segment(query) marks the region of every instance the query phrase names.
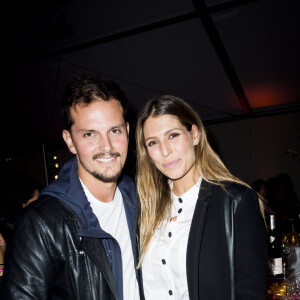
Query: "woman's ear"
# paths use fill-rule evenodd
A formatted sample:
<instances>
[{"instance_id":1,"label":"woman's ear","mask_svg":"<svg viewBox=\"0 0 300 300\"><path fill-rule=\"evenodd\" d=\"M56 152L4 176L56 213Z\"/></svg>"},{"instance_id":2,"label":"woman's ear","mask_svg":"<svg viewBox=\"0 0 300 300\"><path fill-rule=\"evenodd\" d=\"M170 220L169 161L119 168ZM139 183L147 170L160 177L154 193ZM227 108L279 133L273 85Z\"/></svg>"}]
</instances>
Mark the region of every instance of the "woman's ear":
<instances>
[{"instance_id":1,"label":"woman's ear","mask_svg":"<svg viewBox=\"0 0 300 300\"><path fill-rule=\"evenodd\" d=\"M129 135L129 133L130 127L128 122L126 122L126 128L128 137Z\"/></svg>"},{"instance_id":2,"label":"woman's ear","mask_svg":"<svg viewBox=\"0 0 300 300\"><path fill-rule=\"evenodd\" d=\"M194 146L198 145L198 144L200 140L200 134L198 128L194 123L192 126L192 134L193 142Z\"/></svg>"}]
</instances>

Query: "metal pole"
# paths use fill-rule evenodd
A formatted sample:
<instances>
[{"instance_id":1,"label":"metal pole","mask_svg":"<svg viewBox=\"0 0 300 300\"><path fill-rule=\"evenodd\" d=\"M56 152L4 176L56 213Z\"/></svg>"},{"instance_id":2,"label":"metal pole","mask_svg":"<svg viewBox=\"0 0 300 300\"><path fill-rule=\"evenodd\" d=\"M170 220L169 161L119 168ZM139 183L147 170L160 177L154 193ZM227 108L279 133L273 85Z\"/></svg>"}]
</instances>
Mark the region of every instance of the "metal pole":
<instances>
[{"instance_id":1,"label":"metal pole","mask_svg":"<svg viewBox=\"0 0 300 300\"><path fill-rule=\"evenodd\" d=\"M45 175L46 181L46 185L48 185L48 181L47 168L46 160L45 151L44 144L42 144L43 153L44 165Z\"/></svg>"}]
</instances>

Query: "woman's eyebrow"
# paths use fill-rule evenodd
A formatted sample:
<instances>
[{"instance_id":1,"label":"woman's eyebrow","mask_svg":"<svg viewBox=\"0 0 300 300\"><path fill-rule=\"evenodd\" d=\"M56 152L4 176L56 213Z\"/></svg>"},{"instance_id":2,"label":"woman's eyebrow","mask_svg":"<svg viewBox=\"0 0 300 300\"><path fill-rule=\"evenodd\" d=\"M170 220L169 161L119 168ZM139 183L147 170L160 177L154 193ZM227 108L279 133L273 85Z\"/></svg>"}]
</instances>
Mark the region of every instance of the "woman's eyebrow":
<instances>
[{"instance_id":1,"label":"woman's eyebrow","mask_svg":"<svg viewBox=\"0 0 300 300\"><path fill-rule=\"evenodd\" d=\"M179 130L182 131L182 129L180 128L174 127L176 128L173 128L169 129L164 132L164 135L166 135L175 130ZM156 136L152 136L145 139L145 141L146 141L150 139L156 138Z\"/></svg>"}]
</instances>

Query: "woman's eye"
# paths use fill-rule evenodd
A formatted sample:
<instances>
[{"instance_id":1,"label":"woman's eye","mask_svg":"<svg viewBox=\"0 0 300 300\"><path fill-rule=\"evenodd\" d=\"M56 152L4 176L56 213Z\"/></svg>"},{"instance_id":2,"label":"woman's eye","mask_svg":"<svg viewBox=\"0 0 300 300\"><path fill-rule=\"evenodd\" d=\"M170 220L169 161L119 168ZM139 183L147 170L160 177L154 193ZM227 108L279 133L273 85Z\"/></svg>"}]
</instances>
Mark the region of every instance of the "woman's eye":
<instances>
[{"instance_id":1,"label":"woman's eye","mask_svg":"<svg viewBox=\"0 0 300 300\"><path fill-rule=\"evenodd\" d=\"M117 134L121 133L121 130L119 128L115 128L111 130L112 135L113 134Z\"/></svg>"},{"instance_id":2,"label":"woman's eye","mask_svg":"<svg viewBox=\"0 0 300 300\"><path fill-rule=\"evenodd\" d=\"M170 134L169 138L172 139L180 135L178 134L180 133L173 133L171 134Z\"/></svg>"},{"instance_id":3,"label":"woman's eye","mask_svg":"<svg viewBox=\"0 0 300 300\"><path fill-rule=\"evenodd\" d=\"M153 146L154 145L158 143L155 141L151 141L146 145L149 147Z\"/></svg>"}]
</instances>

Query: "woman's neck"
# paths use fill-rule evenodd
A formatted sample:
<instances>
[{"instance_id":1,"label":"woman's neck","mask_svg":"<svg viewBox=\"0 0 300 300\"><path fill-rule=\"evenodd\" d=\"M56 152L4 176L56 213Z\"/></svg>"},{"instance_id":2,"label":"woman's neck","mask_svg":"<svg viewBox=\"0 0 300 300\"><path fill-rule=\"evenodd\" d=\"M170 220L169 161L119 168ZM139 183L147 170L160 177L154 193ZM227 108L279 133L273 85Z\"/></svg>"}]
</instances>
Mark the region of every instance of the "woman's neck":
<instances>
[{"instance_id":1,"label":"woman's neck","mask_svg":"<svg viewBox=\"0 0 300 300\"><path fill-rule=\"evenodd\" d=\"M179 179L175 180L173 180L173 185L172 192L178 197L179 197L195 185L198 181L200 177L200 173L198 172L193 172L191 175L193 176L185 176Z\"/></svg>"}]
</instances>

